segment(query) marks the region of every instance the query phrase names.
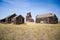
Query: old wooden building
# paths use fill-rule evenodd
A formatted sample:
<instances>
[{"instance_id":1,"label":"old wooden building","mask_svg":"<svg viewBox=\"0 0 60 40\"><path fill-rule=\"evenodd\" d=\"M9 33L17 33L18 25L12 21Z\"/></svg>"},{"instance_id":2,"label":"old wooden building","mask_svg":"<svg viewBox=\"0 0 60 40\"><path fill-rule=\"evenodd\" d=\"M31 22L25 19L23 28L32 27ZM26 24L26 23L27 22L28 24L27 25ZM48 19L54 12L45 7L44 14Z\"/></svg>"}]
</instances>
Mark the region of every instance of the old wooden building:
<instances>
[{"instance_id":1,"label":"old wooden building","mask_svg":"<svg viewBox=\"0 0 60 40\"><path fill-rule=\"evenodd\" d=\"M17 16L16 16L12 19L14 24L23 24L24 22L24 17L21 15Z\"/></svg>"},{"instance_id":2,"label":"old wooden building","mask_svg":"<svg viewBox=\"0 0 60 40\"><path fill-rule=\"evenodd\" d=\"M47 14L39 15L36 16L36 23L43 23L54 24L58 23L58 19L56 15L51 13Z\"/></svg>"},{"instance_id":3,"label":"old wooden building","mask_svg":"<svg viewBox=\"0 0 60 40\"><path fill-rule=\"evenodd\" d=\"M28 12L26 16L26 22L34 22L33 18L32 17L31 12Z\"/></svg>"},{"instance_id":4,"label":"old wooden building","mask_svg":"<svg viewBox=\"0 0 60 40\"><path fill-rule=\"evenodd\" d=\"M14 14L8 16L0 20L1 23L12 23L12 18L16 16L15 12Z\"/></svg>"}]
</instances>

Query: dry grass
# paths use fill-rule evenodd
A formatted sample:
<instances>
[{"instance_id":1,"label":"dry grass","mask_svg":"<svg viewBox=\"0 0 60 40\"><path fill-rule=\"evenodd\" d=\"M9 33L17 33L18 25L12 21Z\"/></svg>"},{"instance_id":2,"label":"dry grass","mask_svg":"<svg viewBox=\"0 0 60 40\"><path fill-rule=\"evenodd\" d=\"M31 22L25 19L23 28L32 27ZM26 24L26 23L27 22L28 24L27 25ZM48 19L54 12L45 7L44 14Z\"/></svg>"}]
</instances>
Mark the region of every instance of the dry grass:
<instances>
[{"instance_id":1,"label":"dry grass","mask_svg":"<svg viewBox=\"0 0 60 40\"><path fill-rule=\"evenodd\" d=\"M60 24L43 24L31 23L27 23L25 24L18 25L10 24L0 24L0 40L60 40Z\"/></svg>"}]
</instances>

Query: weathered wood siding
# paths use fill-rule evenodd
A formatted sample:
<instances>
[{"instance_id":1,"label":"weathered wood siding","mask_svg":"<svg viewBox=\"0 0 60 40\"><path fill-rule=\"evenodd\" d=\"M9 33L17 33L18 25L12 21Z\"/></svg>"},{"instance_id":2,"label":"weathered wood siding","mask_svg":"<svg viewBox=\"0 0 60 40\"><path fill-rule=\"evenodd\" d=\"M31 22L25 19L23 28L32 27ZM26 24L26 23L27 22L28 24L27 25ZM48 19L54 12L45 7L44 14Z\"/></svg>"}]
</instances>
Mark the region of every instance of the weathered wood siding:
<instances>
[{"instance_id":1,"label":"weathered wood siding","mask_svg":"<svg viewBox=\"0 0 60 40\"><path fill-rule=\"evenodd\" d=\"M13 15L11 15L11 16L6 18L6 23L12 23L12 20L14 16L15 18L16 14Z\"/></svg>"},{"instance_id":2,"label":"weathered wood siding","mask_svg":"<svg viewBox=\"0 0 60 40\"><path fill-rule=\"evenodd\" d=\"M13 15L8 16L3 19L0 20L1 23L12 23L12 20L14 16L15 18L16 14L11 14Z\"/></svg>"},{"instance_id":3,"label":"weathered wood siding","mask_svg":"<svg viewBox=\"0 0 60 40\"><path fill-rule=\"evenodd\" d=\"M12 18L14 19L13 23L16 24L23 24L24 22L24 18L21 16L17 16L16 18Z\"/></svg>"},{"instance_id":4,"label":"weathered wood siding","mask_svg":"<svg viewBox=\"0 0 60 40\"><path fill-rule=\"evenodd\" d=\"M55 16L51 17L46 17L40 18L42 17L38 18L36 16L36 23L41 23L41 22L50 24L54 24L58 23L58 18Z\"/></svg>"}]
</instances>

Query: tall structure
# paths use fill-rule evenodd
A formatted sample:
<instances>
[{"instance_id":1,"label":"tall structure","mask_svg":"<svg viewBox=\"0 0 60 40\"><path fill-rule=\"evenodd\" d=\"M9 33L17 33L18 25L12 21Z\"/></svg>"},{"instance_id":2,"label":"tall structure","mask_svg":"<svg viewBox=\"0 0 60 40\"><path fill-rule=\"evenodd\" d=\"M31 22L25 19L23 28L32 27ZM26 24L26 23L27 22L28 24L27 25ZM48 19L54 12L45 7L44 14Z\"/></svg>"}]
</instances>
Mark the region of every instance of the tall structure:
<instances>
[{"instance_id":1,"label":"tall structure","mask_svg":"<svg viewBox=\"0 0 60 40\"><path fill-rule=\"evenodd\" d=\"M33 18L32 20L31 12L28 12L26 17L26 21L30 22L34 22Z\"/></svg>"}]
</instances>

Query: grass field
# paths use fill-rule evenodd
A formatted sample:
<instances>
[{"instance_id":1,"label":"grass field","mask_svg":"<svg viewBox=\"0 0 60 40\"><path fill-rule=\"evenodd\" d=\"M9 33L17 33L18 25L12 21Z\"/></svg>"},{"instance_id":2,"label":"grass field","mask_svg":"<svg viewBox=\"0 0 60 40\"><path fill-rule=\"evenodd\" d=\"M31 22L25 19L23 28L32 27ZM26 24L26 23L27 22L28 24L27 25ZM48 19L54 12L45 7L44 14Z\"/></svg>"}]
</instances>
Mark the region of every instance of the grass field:
<instances>
[{"instance_id":1,"label":"grass field","mask_svg":"<svg viewBox=\"0 0 60 40\"><path fill-rule=\"evenodd\" d=\"M0 40L60 40L60 24L44 24L30 23L18 25L12 24L1 24L0 22Z\"/></svg>"}]
</instances>

